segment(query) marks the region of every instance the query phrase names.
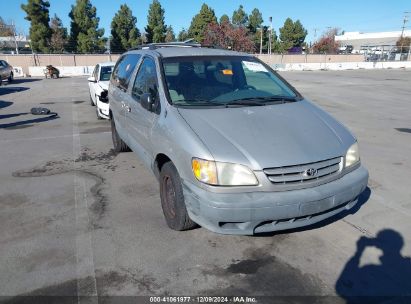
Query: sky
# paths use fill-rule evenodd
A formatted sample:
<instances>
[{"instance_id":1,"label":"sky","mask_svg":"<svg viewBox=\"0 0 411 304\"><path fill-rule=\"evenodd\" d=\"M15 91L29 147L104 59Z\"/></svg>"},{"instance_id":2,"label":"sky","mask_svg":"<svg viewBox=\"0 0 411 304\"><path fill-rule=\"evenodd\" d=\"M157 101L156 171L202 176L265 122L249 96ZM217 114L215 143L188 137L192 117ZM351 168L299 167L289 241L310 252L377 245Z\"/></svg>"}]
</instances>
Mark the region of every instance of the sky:
<instances>
[{"instance_id":1,"label":"sky","mask_svg":"<svg viewBox=\"0 0 411 304\"><path fill-rule=\"evenodd\" d=\"M225 13L231 18L233 12L241 3L248 14L256 7L262 12L265 25L269 25L269 17L273 16L273 27L277 33L287 17L294 20L299 19L308 32L307 42L313 41L321 35L329 27L336 27L346 31L372 32L401 30L405 10L411 13L411 0L378 1L374 0L345 0L341 1L301 0L286 1L280 0L159 0L165 10L165 23L172 26L176 34L183 28L188 28L194 15L198 13L203 2L213 8L218 18ZM105 36L109 36L111 20L121 4L125 3L133 10L133 15L137 17L137 26L142 32L146 26L148 9L152 0L90 0L97 9L97 15L100 19L100 27L105 29ZM0 16L7 22L13 21L16 25L17 31L28 35L30 24L24 19L25 14L20 7L22 3L26 4L27 0L0 0ZM70 28L69 10L76 0L50 0L50 16L58 15L62 20L65 27ZM411 21L407 23L407 28L411 29Z\"/></svg>"}]
</instances>

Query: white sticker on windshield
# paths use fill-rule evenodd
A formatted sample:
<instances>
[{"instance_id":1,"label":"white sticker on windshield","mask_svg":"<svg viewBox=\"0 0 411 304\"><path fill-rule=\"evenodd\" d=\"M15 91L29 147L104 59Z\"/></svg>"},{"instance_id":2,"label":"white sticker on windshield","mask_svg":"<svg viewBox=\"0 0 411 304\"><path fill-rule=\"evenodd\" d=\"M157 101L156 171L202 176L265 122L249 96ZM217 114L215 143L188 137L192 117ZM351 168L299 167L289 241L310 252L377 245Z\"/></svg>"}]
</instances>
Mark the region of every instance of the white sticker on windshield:
<instances>
[{"instance_id":1,"label":"white sticker on windshield","mask_svg":"<svg viewBox=\"0 0 411 304\"><path fill-rule=\"evenodd\" d=\"M243 61L244 64L248 70L255 72L268 72L266 68L260 63L257 62Z\"/></svg>"}]
</instances>

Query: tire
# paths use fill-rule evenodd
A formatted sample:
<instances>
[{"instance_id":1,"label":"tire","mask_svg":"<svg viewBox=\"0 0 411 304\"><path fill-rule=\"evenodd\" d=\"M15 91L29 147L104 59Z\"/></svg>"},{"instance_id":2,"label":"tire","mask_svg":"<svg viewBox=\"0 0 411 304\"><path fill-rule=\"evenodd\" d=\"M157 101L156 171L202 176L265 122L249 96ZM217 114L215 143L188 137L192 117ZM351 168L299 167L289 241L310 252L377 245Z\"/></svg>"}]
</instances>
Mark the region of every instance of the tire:
<instances>
[{"instance_id":1,"label":"tire","mask_svg":"<svg viewBox=\"0 0 411 304\"><path fill-rule=\"evenodd\" d=\"M196 223L192 221L188 215L184 199L183 191L180 177L175 167L172 162L168 162L163 165L160 174L160 191L162 210L168 226L173 230L182 231L192 229L196 227Z\"/></svg>"},{"instance_id":2,"label":"tire","mask_svg":"<svg viewBox=\"0 0 411 304\"><path fill-rule=\"evenodd\" d=\"M103 118L100 116L98 106L94 107L96 108L96 115L98 120L102 120Z\"/></svg>"},{"instance_id":3,"label":"tire","mask_svg":"<svg viewBox=\"0 0 411 304\"><path fill-rule=\"evenodd\" d=\"M112 140L113 142L114 150L116 153L127 152L131 151L129 147L127 145L120 137L116 129L115 123L113 118L110 120L111 124Z\"/></svg>"},{"instance_id":4,"label":"tire","mask_svg":"<svg viewBox=\"0 0 411 304\"><path fill-rule=\"evenodd\" d=\"M90 104L91 106L95 106L95 105L92 99L91 94L89 94L90 98Z\"/></svg>"},{"instance_id":5,"label":"tire","mask_svg":"<svg viewBox=\"0 0 411 304\"><path fill-rule=\"evenodd\" d=\"M14 76L12 72L11 72L9 77L8 78L8 83L12 83L14 80Z\"/></svg>"}]
</instances>

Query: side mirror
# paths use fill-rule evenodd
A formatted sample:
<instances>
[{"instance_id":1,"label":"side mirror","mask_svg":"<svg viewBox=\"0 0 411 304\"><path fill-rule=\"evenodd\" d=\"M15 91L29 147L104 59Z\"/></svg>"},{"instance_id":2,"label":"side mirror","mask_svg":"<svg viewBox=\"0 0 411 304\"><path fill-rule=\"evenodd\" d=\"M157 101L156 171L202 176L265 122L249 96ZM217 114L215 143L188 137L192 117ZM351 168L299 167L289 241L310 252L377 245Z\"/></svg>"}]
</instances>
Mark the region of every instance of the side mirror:
<instances>
[{"instance_id":1,"label":"side mirror","mask_svg":"<svg viewBox=\"0 0 411 304\"><path fill-rule=\"evenodd\" d=\"M88 80L88 82L94 82L95 84L96 80L95 77L91 76L93 77L89 77Z\"/></svg>"},{"instance_id":2,"label":"side mirror","mask_svg":"<svg viewBox=\"0 0 411 304\"><path fill-rule=\"evenodd\" d=\"M140 103L143 108L149 111L153 111L154 101L153 96L149 93L145 93L141 96L140 101Z\"/></svg>"}]
</instances>

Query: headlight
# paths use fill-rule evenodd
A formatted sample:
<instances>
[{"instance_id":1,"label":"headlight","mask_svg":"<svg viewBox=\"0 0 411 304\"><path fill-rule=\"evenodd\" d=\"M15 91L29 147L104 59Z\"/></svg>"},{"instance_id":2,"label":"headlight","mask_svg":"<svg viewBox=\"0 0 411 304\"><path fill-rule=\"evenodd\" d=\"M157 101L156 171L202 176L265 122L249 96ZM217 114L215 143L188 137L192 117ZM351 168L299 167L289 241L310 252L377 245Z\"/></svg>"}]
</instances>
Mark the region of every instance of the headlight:
<instances>
[{"instance_id":1,"label":"headlight","mask_svg":"<svg viewBox=\"0 0 411 304\"><path fill-rule=\"evenodd\" d=\"M354 165L357 164L360 160L359 149L358 144L357 142L353 144L348 150L345 157L345 167L349 167Z\"/></svg>"},{"instance_id":2,"label":"headlight","mask_svg":"<svg viewBox=\"0 0 411 304\"><path fill-rule=\"evenodd\" d=\"M236 164L227 163L210 161L194 158L192 160L192 169L195 177L200 181L207 184L225 186L245 186L258 185L258 181L256 177L252 171L247 167L242 165Z\"/></svg>"}]
</instances>

